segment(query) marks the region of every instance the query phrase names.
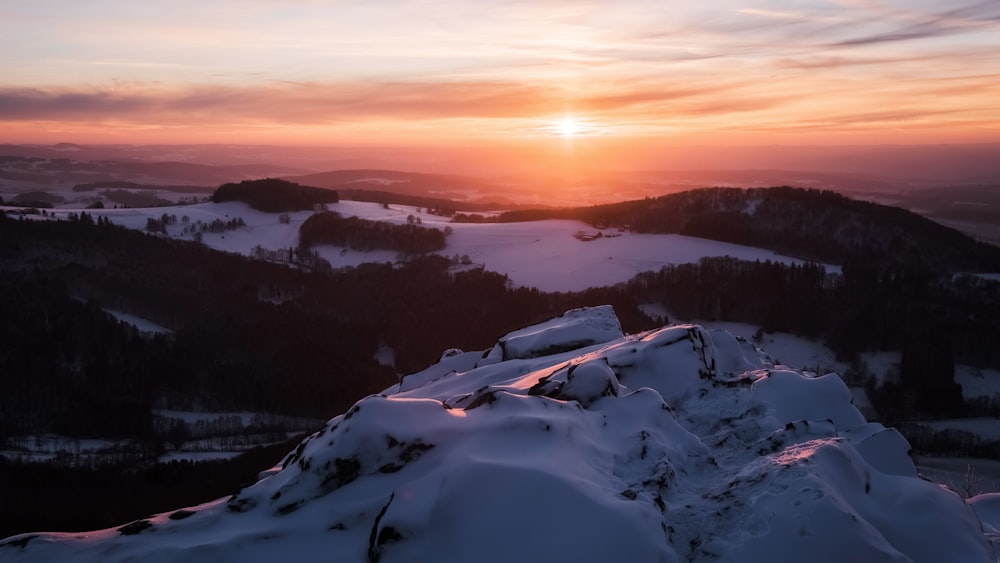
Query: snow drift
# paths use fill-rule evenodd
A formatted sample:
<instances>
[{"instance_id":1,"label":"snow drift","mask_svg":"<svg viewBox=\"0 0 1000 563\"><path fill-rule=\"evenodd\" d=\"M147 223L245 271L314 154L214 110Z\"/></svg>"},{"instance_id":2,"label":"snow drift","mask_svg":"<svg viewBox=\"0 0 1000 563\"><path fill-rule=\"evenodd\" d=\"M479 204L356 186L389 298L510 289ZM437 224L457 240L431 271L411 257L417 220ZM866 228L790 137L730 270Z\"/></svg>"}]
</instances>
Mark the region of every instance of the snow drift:
<instances>
[{"instance_id":1,"label":"snow drift","mask_svg":"<svg viewBox=\"0 0 1000 563\"><path fill-rule=\"evenodd\" d=\"M0 561L264 561L293 558L297 561L392 562L628 561L633 562L718 561L804 561L995 562L995 498L974 502L988 524L956 494L919 478L907 453L908 444L896 431L865 420L851 404L849 391L835 374L813 378L777 365L745 340L688 324L625 337L609 306L570 312L565 317L509 334L485 354L448 350L438 365L403 378L399 385L360 401L303 442L276 467L233 497L152 517L117 528L83 534L27 534L0 541Z\"/></svg>"}]
</instances>

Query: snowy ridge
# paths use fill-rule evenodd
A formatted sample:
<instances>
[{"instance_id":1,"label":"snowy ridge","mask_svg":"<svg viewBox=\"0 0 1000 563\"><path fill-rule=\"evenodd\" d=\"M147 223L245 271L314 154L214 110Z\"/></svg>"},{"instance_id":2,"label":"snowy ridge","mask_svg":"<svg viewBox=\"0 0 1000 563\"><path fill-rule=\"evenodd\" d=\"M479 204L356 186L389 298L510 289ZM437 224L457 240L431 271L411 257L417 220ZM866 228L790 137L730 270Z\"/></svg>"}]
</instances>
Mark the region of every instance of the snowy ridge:
<instances>
[{"instance_id":1,"label":"snowy ridge","mask_svg":"<svg viewBox=\"0 0 1000 563\"><path fill-rule=\"evenodd\" d=\"M258 482L228 499L156 516L118 528L83 534L28 534L0 541L0 561L266 561L293 556L296 561L393 562L627 561L632 562L726 561L803 561L996 562L996 498L978 498L967 504L956 494L917 477L905 440L894 430L866 421L850 403L850 392L836 375L813 377L778 367L746 341L688 324L636 335L615 337L610 307L579 310L499 339L507 343L532 335L515 359L447 350L439 365L409 377L383 393L363 399L308 438Z\"/></svg>"}]
</instances>

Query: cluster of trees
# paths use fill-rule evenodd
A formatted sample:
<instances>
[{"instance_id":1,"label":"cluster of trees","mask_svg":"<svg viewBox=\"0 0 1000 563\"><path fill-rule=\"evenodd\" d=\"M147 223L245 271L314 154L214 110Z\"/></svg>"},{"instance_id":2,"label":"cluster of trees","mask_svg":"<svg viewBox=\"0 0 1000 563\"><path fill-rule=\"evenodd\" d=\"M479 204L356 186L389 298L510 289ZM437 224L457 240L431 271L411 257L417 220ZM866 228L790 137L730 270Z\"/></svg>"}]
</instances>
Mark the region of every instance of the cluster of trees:
<instances>
[{"instance_id":1,"label":"cluster of trees","mask_svg":"<svg viewBox=\"0 0 1000 563\"><path fill-rule=\"evenodd\" d=\"M261 245L255 245L250 252L250 256L256 259L274 262L287 263L291 263L295 254L296 249L294 247L288 248L270 249L266 248Z\"/></svg>"},{"instance_id":2,"label":"cluster of trees","mask_svg":"<svg viewBox=\"0 0 1000 563\"><path fill-rule=\"evenodd\" d=\"M14 196L9 204L24 207L47 209L53 208L55 204L63 203L64 198L58 195L36 190L28 192L20 193Z\"/></svg>"},{"instance_id":3,"label":"cluster of trees","mask_svg":"<svg viewBox=\"0 0 1000 563\"><path fill-rule=\"evenodd\" d=\"M101 181L75 184L72 189L75 192L91 192L101 188L143 191L150 193L160 190L185 193L206 193L212 191L210 187L194 185L167 185L145 184L127 181L110 181Z\"/></svg>"},{"instance_id":4,"label":"cluster of trees","mask_svg":"<svg viewBox=\"0 0 1000 563\"><path fill-rule=\"evenodd\" d=\"M79 222L85 225L95 226L113 226L109 218L105 216L100 216L95 220L92 215L85 212L76 213L74 212L67 215L67 220L71 222Z\"/></svg>"},{"instance_id":5,"label":"cluster of trees","mask_svg":"<svg viewBox=\"0 0 1000 563\"><path fill-rule=\"evenodd\" d=\"M980 435L971 432L955 429L935 429L929 425L917 422L900 422L895 425L899 431L904 434L914 449L925 454L956 457L969 457L991 459L1000 459L1000 440L983 439Z\"/></svg>"},{"instance_id":6,"label":"cluster of trees","mask_svg":"<svg viewBox=\"0 0 1000 563\"><path fill-rule=\"evenodd\" d=\"M47 450L45 465L62 468L97 467L104 466L125 467L145 462L160 452L156 445L148 442L125 441L103 444L97 447L83 447L77 438L71 446L65 442L51 444L51 449ZM45 439L37 437L16 437L9 439L4 457L11 462L32 463L33 457L39 450L39 441L46 448Z\"/></svg>"},{"instance_id":7,"label":"cluster of trees","mask_svg":"<svg viewBox=\"0 0 1000 563\"><path fill-rule=\"evenodd\" d=\"M132 191L124 189L115 189L102 191L102 196L108 199L115 203L116 207L136 208L153 207L161 207L174 205L172 201L161 198L157 196L157 191L153 189L144 189L136 191Z\"/></svg>"},{"instance_id":8,"label":"cluster of trees","mask_svg":"<svg viewBox=\"0 0 1000 563\"><path fill-rule=\"evenodd\" d=\"M210 420L198 420L190 423L176 419L166 419L162 417L154 417L154 424L159 440L153 445L157 454L166 446L175 450L183 449L184 452L241 452L257 447L286 441L288 433L313 431L325 421L317 419L294 419L282 416L280 422L272 415L266 418L272 419L270 423L263 422L264 416L258 413L249 425L243 425L240 415L221 416ZM92 463L91 466L104 465L107 460L102 457L98 460L105 463ZM150 458L148 454L139 461Z\"/></svg>"},{"instance_id":9,"label":"cluster of trees","mask_svg":"<svg viewBox=\"0 0 1000 563\"><path fill-rule=\"evenodd\" d=\"M197 219L194 223L188 225L181 233L187 234L185 232L196 233L203 233L207 232L214 233L220 233L237 229L247 226L242 217L236 217L226 220L217 218L207 223Z\"/></svg>"},{"instance_id":10,"label":"cluster of trees","mask_svg":"<svg viewBox=\"0 0 1000 563\"><path fill-rule=\"evenodd\" d=\"M151 233L158 233L167 235L167 225L173 225L177 223L177 216L164 213L159 219L150 217L146 222L145 231Z\"/></svg>"},{"instance_id":11,"label":"cluster of trees","mask_svg":"<svg viewBox=\"0 0 1000 563\"><path fill-rule=\"evenodd\" d=\"M255 259L279 263L292 264L307 271L326 273L331 273L333 269L331 264L320 256L319 252L302 246L296 247L273 249L268 249L256 244L250 251L250 256Z\"/></svg>"},{"instance_id":12,"label":"cluster of trees","mask_svg":"<svg viewBox=\"0 0 1000 563\"><path fill-rule=\"evenodd\" d=\"M221 185L212 196L212 202L241 201L260 211L279 213L283 212L313 209L317 205L335 203L339 201L338 192L332 190L300 185L296 183L279 179L268 178L256 180L245 180L239 183L229 183Z\"/></svg>"},{"instance_id":13,"label":"cluster of trees","mask_svg":"<svg viewBox=\"0 0 1000 563\"><path fill-rule=\"evenodd\" d=\"M652 302L661 302L682 319L729 320L759 323L767 332L784 331L817 337L827 328L822 316L823 301L816 298L827 294L828 277L825 268L817 264L784 264L776 262L751 262L729 257L704 258L697 263L669 265L656 272L639 273L629 284L630 289Z\"/></svg>"},{"instance_id":14,"label":"cluster of trees","mask_svg":"<svg viewBox=\"0 0 1000 563\"><path fill-rule=\"evenodd\" d=\"M206 222L199 219L192 223L187 215L181 217L180 223L184 225L182 229L182 235L192 234L199 243L202 235L207 232L212 233L220 233L235 230L246 226L245 220L241 217L237 217L226 220L219 218ZM178 224L177 215L164 213L160 218L151 217L146 219L145 232L167 235L167 227Z\"/></svg>"},{"instance_id":15,"label":"cluster of trees","mask_svg":"<svg viewBox=\"0 0 1000 563\"><path fill-rule=\"evenodd\" d=\"M455 223L494 223L499 222L498 216L490 216L474 213L454 213L451 217L451 221ZM506 221L510 223L515 221Z\"/></svg>"},{"instance_id":16,"label":"cluster of trees","mask_svg":"<svg viewBox=\"0 0 1000 563\"><path fill-rule=\"evenodd\" d=\"M187 421L158 413L154 413L153 418L154 430L165 436L181 426L189 438L195 439L225 436L236 436L250 434L283 433L291 430L296 431L314 430L324 420L259 413L252 414L245 424L243 416L236 414L222 414L209 418L201 418L191 421Z\"/></svg>"},{"instance_id":17,"label":"cluster of trees","mask_svg":"<svg viewBox=\"0 0 1000 563\"><path fill-rule=\"evenodd\" d=\"M1000 418L1000 392L996 392L989 396L982 396L971 398L965 400L962 408L963 416L970 417L987 417Z\"/></svg>"},{"instance_id":18,"label":"cluster of trees","mask_svg":"<svg viewBox=\"0 0 1000 563\"><path fill-rule=\"evenodd\" d=\"M343 217L337 212L327 212L311 215L301 226L299 232L300 245L307 247L322 244L341 246L361 251L380 250L393 250L408 254L418 254L442 250L446 245L446 234L439 229L423 227L417 224L415 219L404 225L395 225L384 222L367 220L356 217Z\"/></svg>"}]
</instances>

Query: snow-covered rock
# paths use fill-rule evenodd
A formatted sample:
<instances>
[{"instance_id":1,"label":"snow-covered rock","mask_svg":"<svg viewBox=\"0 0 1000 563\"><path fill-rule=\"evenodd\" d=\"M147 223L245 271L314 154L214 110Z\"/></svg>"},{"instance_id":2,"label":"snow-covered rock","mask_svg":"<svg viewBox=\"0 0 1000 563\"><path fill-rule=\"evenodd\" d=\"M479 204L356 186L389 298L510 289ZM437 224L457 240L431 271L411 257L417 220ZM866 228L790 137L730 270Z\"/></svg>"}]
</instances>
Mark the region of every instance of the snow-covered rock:
<instances>
[{"instance_id":1,"label":"snow-covered rock","mask_svg":"<svg viewBox=\"0 0 1000 563\"><path fill-rule=\"evenodd\" d=\"M438 365L403 379L402 384L362 400L307 439L256 484L227 499L159 515L117 528L82 534L27 534L0 541L0 561L199 561L488 562L608 561L651 562L710 561L717 562L802 561L997 562L991 534L996 534L996 499L987 496L970 505L952 492L917 477L904 440L897 432L866 421L850 403L850 394L836 375L815 378L775 366L744 340L689 324L624 337L610 308L586 309L507 335L477 368L473 354L449 350Z\"/></svg>"},{"instance_id":2,"label":"snow-covered rock","mask_svg":"<svg viewBox=\"0 0 1000 563\"><path fill-rule=\"evenodd\" d=\"M984 532L989 540L993 543L995 549L1000 550L1000 493L986 493L974 497L968 500L983 523Z\"/></svg>"},{"instance_id":3,"label":"snow-covered rock","mask_svg":"<svg viewBox=\"0 0 1000 563\"><path fill-rule=\"evenodd\" d=\"M621 326L611 306L605 305L597 307L570 310L560 317L512 332L499 339L494 347L485 355L479 365L485 365L513 359L520 359L551 355L555 353L578 349L589 345L600 344L624 337Z\"/></svg>"}]
</instances>

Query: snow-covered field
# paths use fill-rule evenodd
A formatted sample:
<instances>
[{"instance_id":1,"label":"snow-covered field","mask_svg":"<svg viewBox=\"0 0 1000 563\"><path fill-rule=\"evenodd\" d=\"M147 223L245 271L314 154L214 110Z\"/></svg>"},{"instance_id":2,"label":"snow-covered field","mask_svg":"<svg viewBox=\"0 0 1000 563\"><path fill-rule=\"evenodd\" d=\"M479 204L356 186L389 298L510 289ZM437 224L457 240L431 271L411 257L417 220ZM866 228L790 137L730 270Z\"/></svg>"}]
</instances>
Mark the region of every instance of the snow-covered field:
<instances>
[{"instance_id":1,"label":"snow-covered field","mask_svg":"<svg viewBox=\"0 0 1000 563\"><path fill-rule=\"evenodd\" d=\"M489 270L507 274L515 285L535 287L543 291L571 291L610 285L626 281L640 272L658 270L665 265L694 262L709 256L732 256L748 260L769 260L790 263L796 260L766 250L684 236L625 233L617 237L607 237L585 242L572 237L578 231L591 229L581 222L551 220L531 223L453 225L454 232L445 251L450 254L469 255L473 262L483 264Z\"/></svg>"},{"instance_id":2,"label":"snow-covered field","mask_svg":"<svg viewBox=\"0 0 1000 563\"><path fill-rule=\"evenodd\" d=\"M801 261L762 249L678 235L664 235L606 232L617 235L584 242L572 236L580 231L597 232L591 227L579 221L551 220L524 223L488 224L450 223L448 218L418 212L418 208L392 205L388 210L377 203L342 201L328 207L343 215L402 224L411 216L419 217L423 226L443 229L450 226L453 231L442 254L450 257L467 255L474 264L484 265L488 270L508 275L513 284L548 291L573 291L625 282L639 272L657 270L664 265L695 262L708 256L731 256L748 260L768 260L795 264ZM289 213L289 223L280 223L279 214L259 212L238 201L157 208L85 210L95 217L106 216L116 224L143 231L149 218L159 219L164 213L177 216L179 223L166 227L171 237L192 238L181 233L186 223L242 218L247 226L222 233L204 233L203 242L212 248L247 255L257 245L273 250L297 246L299 226L314 212ZM395 262L398 254L390 251L360 252L328 246L316 249L335 267L354 266L366 262ZM48 211L54 216L62 218L81 209L61 208Z\"/></svg>"},{"instance_id":3,"label":"snow-covered field","mask_svg":"<svg viewBox=\"0 0 1000 563\"><path fill-rule=\"evenodd\" d=\"M970 399L980 397L992 397L1000 394L1000 370L994 369L984 369L966 365L955 365L955 379L962 387L963 395L966 399Z\"/></svg>"},{"instance_id":4,"label":"snow-covered field","mask_svg":"<svg viewBox=\"0 0 1000 563\"><path fill-rule=\"evenodd\" d=\"M693 562L859 561L996 563L1000 544L998 499L988 494L965 501L958 494L919 478L900 434L868 421L850 404L850 392L837 376L813 376L773 365L746 342L727 333L685 324L631 336L623 335L609 307L584 310L506 335L484 354L450 350L440 363L358 403L307 439L280 464L235 496L96 532L27 534L0 542L0 558L13 561L254 562L294 557L297 561L391 562L416 561L497 563L567 561Z\"/></svg>"}]
</instances>

